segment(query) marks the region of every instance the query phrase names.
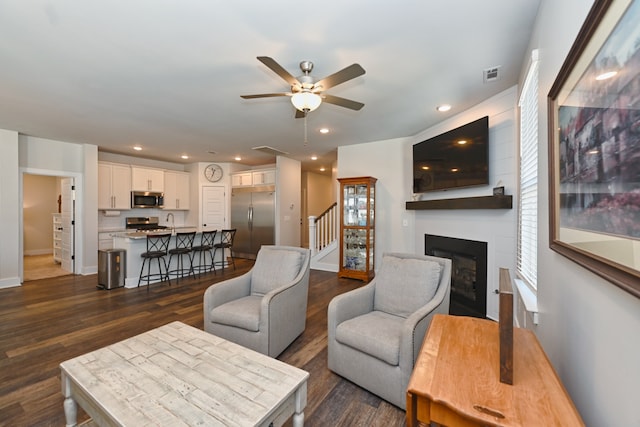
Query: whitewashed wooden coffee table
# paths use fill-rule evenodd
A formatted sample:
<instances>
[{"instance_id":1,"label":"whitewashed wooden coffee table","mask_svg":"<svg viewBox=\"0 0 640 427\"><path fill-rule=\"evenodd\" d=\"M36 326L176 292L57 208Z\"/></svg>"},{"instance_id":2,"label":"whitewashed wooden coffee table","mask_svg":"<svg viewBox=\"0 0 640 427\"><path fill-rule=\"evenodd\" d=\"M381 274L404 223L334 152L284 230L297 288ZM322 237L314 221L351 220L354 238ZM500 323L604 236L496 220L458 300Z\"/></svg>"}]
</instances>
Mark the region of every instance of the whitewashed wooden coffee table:
<instances>
[{"instance_id":1,"label":"whitewashed wooden coffee table","mask_svg":"<svg viewBox=\"0 0 640 427\"><path fill-rule=\"evenodd\" d=\"M258 426L281 425L293 414L293 425L303 426L307 394L307 372L182 323L174 322L131 338L61 363L62 391L65 397L64 405L67 427L76 425L78 403L99 426Z\"/></svg>"}]
</instances>

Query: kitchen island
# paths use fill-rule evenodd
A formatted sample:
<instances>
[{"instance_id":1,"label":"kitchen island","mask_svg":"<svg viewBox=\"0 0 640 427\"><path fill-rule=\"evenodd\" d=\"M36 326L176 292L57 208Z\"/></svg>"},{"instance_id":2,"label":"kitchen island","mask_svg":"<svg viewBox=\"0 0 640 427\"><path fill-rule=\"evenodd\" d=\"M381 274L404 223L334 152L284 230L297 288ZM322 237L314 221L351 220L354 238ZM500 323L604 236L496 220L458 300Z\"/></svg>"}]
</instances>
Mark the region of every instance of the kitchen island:
<instances>
[{"instance_id":1,"label":"kitchen island","mask_svg":"<svg viewBox=\"0 0 640 427\"><path fill-rule=\"evenodd\" d=\"M125 249L126 255L125 288L134 288L138 286L138 282L143 261L141 254L146 252L146 239L150 232L134 231L112 233L113 239L113 248ZM176 227L170 240L169 249L175 248L175 233L196 231L196 235L194 241L194 245L200 244L201 235L203 230L195 227ZM226 258L221 251L217 252L215 261L219 262ZM157 264L154 262L151 267L153 272L157 270ZM220 238L218 233L216 235L214 243L218 243ZM145 279L140 285L145 287L147 283ZM156 283L160 280L150 280L150 283ZM168 228L166 232L172 232ZM167 254L167 264L169 260ZM168 270L172 270L171 265ZM193 260L197 263L197 259ZM176 261L172 259L172 263Z\"/></svg>"}]
</instances>

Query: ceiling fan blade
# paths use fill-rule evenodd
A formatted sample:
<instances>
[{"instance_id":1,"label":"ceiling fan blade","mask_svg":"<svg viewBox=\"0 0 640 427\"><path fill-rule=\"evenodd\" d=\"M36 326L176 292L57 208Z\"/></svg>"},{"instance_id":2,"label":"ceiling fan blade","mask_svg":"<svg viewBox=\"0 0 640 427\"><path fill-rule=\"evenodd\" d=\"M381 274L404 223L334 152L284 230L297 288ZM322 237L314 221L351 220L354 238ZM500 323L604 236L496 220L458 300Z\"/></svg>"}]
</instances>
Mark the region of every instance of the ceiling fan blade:
<instances>
[{"instance_id":1,"label":"ceiling fan blade","mask_svg":"<svg viewBox=\"0 0 640 427\"><path fill-rule=\"evenodd\" d=\"M359 110L365 105L359 102L323 93L322 96L324 102L330 103L336 105L354 110Z\"/></svg>"},{"instance_id":2,"label":"ceiling fan blade","mask_svg":"<svg viewBox=\"0 0 640 427\"><path fill-rule=\"evenodd\" d=\"M246 99L264 98L271 97L291 96L293 94L289 93L266 93L268 94L263 94L245 95L241 95L241 98Z\"/></svg>"},{"instance_id":3,"label":"ceiling fan blade","mask_svg":"<svg viewBox=\"0 0 640 427\"><path fill-rule=\"evenodd\" d=\"M296 78L287 71L274 60L270 57L263 56L259 56L257 59L277 74L292 86L298 84L300 84Z\"/></svg>"},{"instance_id":4,"label":"ceiling fan blade","mask_svg":"<svg viewBox=\"0 0 640 427\"><path fill-rule=\"evenodd\" d=\"M305 117L307 113L304 112L296 109L295 112L295 117L296 119L300 118L304 118Z\"/></svg>"},{"instance_id":5,"label":"ceiling fan blade","mask_svg":"<svg viewBox=\"0 0 640 427\"><path fill-rule=\"evenodd\" d=\"M324 90L340 84L364 74L365 74L365 70L358 64L353 64L331 75L326 77L315 83L314 88L323 87L320 89Z\"/></svg>"}]
</instances>

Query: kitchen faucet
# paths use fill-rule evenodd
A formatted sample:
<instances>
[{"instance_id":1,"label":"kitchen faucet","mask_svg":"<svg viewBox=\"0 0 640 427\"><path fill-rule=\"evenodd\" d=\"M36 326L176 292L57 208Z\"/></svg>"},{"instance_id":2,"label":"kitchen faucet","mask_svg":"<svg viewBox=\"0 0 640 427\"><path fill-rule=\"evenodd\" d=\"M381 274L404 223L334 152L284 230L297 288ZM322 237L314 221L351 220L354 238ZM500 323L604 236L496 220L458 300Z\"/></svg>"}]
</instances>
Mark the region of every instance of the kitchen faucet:
<instances>
[{"instance_id":1,"label":"kitchen faucet","mask_svg":"<svg viewBox=\"0 0 640 427\"><path fill-rule=\"evenodd\" d=\"M166 219L167 223L169 221L169 217L171 217L171 221L172 225L171 230L174 231L175 231L175 227L174 214L170 212L170 214L169 212Z\"/></svg>"}]
</instances>

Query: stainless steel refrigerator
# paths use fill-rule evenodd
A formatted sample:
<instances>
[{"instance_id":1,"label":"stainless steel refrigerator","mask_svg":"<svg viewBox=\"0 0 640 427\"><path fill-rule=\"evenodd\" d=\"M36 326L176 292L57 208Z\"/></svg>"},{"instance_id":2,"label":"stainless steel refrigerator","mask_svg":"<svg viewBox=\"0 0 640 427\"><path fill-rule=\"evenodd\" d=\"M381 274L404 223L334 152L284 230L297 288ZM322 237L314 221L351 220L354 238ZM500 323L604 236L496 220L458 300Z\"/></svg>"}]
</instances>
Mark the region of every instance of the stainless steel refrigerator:
<instances>
[{"instance_id":1,"label":"stainless steel refrigerator","mask_svg":"<svg viewBox=\"0 0 640 427\"><path fill-rule=\"evenodd\" d=\"M237 229L233 245L234 257L255 259L258 251L262 245L275 243L275 189L273 185L263 187L241 187L232 189L231 206L231 228Z\"/></svg>"}]
</instances>

